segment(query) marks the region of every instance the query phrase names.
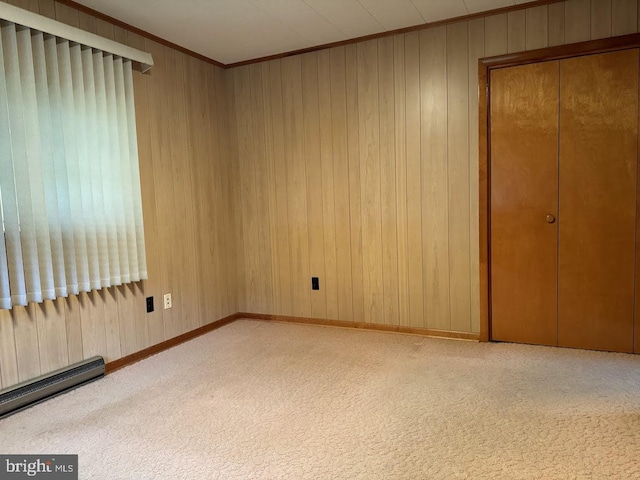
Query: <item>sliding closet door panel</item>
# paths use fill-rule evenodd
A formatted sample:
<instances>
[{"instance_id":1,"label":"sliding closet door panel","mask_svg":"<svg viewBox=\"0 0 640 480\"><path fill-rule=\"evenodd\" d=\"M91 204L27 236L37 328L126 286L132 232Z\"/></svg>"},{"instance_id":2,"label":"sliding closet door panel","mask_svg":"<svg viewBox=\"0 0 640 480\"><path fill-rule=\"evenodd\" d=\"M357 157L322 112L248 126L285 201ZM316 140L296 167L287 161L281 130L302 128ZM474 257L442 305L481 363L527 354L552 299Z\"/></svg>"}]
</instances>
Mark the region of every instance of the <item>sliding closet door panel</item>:
<instances>
[{"instance_id":1,"label":"sliding closet door panel","mask_svg":"<svg viewBox=\"0 0 640 480\"><path fill-rule=\"evenodd\" d=\"M491 281L491 327L493 340L552 345L556 344L557 321L557 224L552 220L557 214L558 184L558 104L559 62L547 62L495 70L491 72Z\"/></svg>"},{"instance_id":2,"label":"sliding closet door panel","mask_svg":"<svg viewBox=\"0 0 640 480\"><path fill-rule=\"evenodd\" d=\"M633 347L635 242L638 112L638 49L568 59L560 61L560 199L559 203L558 344L564 346L624 352L631 352Z\"/></svg>"}]
</instances>

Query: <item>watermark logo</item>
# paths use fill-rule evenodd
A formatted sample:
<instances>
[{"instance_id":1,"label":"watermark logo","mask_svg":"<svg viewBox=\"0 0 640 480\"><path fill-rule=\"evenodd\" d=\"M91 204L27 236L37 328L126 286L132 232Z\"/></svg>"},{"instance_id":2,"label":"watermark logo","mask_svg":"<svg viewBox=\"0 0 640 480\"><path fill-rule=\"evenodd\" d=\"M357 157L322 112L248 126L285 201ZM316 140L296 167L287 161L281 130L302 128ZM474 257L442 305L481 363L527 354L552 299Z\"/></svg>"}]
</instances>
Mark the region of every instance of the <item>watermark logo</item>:
<instances>
[{"instance_id":1,"label":"watermark logo","mask_svg":"<svg viewBox=\"0 0 640 480\"><path fill-rule=\"evenodd\" d=\"M0 480L40 479L55 480L78 480L78 455L0 455Z\"/></svg>"}]
</instances>

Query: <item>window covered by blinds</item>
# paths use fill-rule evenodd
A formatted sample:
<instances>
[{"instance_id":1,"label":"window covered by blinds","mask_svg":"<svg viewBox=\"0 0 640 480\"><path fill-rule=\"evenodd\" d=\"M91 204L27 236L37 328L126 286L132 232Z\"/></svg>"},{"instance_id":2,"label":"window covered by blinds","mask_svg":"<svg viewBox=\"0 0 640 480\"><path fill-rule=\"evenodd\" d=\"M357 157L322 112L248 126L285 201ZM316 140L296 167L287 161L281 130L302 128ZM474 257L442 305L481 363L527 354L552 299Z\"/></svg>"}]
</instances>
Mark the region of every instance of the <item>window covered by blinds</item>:
<instances>
[{"instance_id":1,"label":"window covered by blinds","mask_svg":"<svg viewBox=\"0 0 640 480\"><path fill-rule=\"evenodd\" d=\"M142 280L147 278L133 92L132 61L11 23L0 20L0 207L4 235L0 235L0 309Z\"/></svg>"}]
</instances>

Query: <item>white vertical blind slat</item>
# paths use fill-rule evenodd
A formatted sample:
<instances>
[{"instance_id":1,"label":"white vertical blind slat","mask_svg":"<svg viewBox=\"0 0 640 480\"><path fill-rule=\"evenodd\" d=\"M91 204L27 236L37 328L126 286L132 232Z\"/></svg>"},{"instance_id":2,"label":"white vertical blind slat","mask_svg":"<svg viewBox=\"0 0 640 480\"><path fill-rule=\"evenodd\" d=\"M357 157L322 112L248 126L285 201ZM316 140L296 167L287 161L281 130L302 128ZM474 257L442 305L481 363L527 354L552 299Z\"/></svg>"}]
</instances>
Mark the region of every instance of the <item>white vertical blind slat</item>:
<instances>
[{"instance_id":1,"label":"white vertical blind slat","mask_svg":"<svg viewBox=\"0 0 640 480\"><path fill-rule=\"evenodd\" d=\"M97 260L99 276L93 280L92 288L98 289L104 286L111 286L109 271L109 261L103 185L101 177L102 173L101 164L109 160L102 155L104 149L103 136L101 131L100 118L101 113L98 106L99 83L103 80L102 61L102 53L85 50L87 62L91 53L91 64L92 78L87 78L85 93L90 128L89 143L90 154L88 159L91 181L91 189L93 196L94 216L96 224Z\"/></svg>"},{"instance_id":2,"label":"white vertical blind slat","mask_svg":"<svg viewBox=\"0 0 640 480\"><path fill-rule=\"evenodd\" d=\"M80 46L71 47L69 42L61 42L57 47L57 53L60 85L61 103L61 121L65 154L64 164L67 185L66 196L69 203L68 218L63 220L63 228L66 234L65 253L65 258L67 269L67 286L69 294L79 294L81 285L88 285L88 264L86 256L86 237L84 231L82 201L78 160L78 145L77 136L82 134L77 128L76 115L76 105L74 97L72 57L72 51L79 53Z\"/></svg>"},{"instance_id":3,"label":"white vertical blind slat","mask_svg":"<svg viewBox=\"0 0 640 480\"><path fill-rule=\"evenodd\" d=\"M117 247L117 235L114 223L115 213L112 207L114 197L109 152L110 147L109 126L107 115L107 104L104 73L103 57L102 52L95 52L93 56L95 75L97 121L98 127L98 147L95 158L98 162L97 169L95 173L97 182L102 195L100 216L102 220L100 227L101 236L103 235L100 248L104 256L101 263L102 280L104 285L110 286L119 283L119 271Z\"/></svg>"},{"instance_id":4,"label":"white vertical blind slat","mask_svg":"<svg viewBox=\"0 0 640 480\"><path fill-rule=\"evenodd\" d=\"M9 223L9 219L7 216L9 212L9 207L4 205L10 201L10 198L6 198L3 203L3 196L7 197L11 194L15 200L15 193L13 187L13 175L11 139L10 138L11 133L9 123L8 100L4 66L4 60L2 36L0 33L0 216L2 220L3 230ZM9 279L9 265L7 248L5 242L5 236L4 231L0 238L0 308L7 309L11 307L11 295Z\"/></svg>"},{"instance_id":5,"label":"white vertical blind slat","mask_svg":"<svg viewBox=\"0 0 640 480\"><path fill-rule=\"evenodd\" d=\"M15 207L15 217L10 219L5 229L7 243L13 245L16 240L12 238L15 234L20 238L21 260L21 282L12 289L12 301L18 305L25 305L30 301L39 301L33 298L33 292L40 288L36 237L31 205L30 186L28 173L29 163L29 155L24 110L30 108L25 103L22 90L22 73L20 67L17 30L13 24L2 28L3 43L5 64L5 72L12 147L13 176L16 200ZM13 214L13 205L8 203L9 215Z\"/></svg>"},{"instance_id":6,"label":"white vertical blind slat","mask_svg":"<svg viewBox=\"0 0 640 480\"><path fill-rule=\"evenodd\" d=\"M46 298L53 298L55 294L51 253L51 246L46 206L43 165L41 159L41 141L42 135L40 131L39 110L49 109L46 105L39 106L36 91L36 76L31 33L30 29L17 29L17 42L21 85L22 83L22 101L26 147L26 162L20 162L19 158L14 157L14 163L20 220L20 229L23 247L23 259L25 263L25 276L27 284L27 302L41 302ZM24 246L36 249L25 255ZM15 100L20 101L19 96Z\"/></svg>"},{"instance_id":7,"label":"white vertical blind slat","mask_svg":"<svg viewBox=\"0 0 640 480\"><path fill-rule=\"evenodd\" d=\"M51 147L51 162L53 169L52 175L55 179L55 185L48 187L55 190L57 221L56 227L60 236L59 240L52 241L52 256L54 260L54 272L56 284L56 297L66 297L74 287L77 289L77 279L75 269L75 259L69 197L69 188L66 164L65 134L63 128L63 111L60 83L60 76L56 38L50 36L44 38L44 48L47 71L52 138ZM50 218L50 230L53 231L53 223L56 219Z\"/></svg>"},{"instance_id":8,"label":"white vertical blind slat","mask_svg":"<svg viewBox=\"0 0 640 480\"><path fill-rule=\"evenodd\" d=\"M11 288L10 297L12 303L18 305L26 305L27 300L19 225L18 209L13 161L14 154L22 152L25 156L23 143L18 141L19 129L15 124L15 118L20 112L16 110L14 102L10 102L11 95L15 95L15 79L9 76L5 66L14 67L14 77L18 73L17 62L17 48L15 44L15 27L11 25L0 28L3 59L2 71L0 77L0 93L4 93L4 100L1 105L7 110L2 115L6 119L7 125L3 135L2 156L0 156L0 190L2 194L2 201L4 221L4 234L6 250L8 274ZM16 58L12 63L8 60L12 57Z\"/></svg>"},{"instance_id":9,"label":"white vertical blind slat","mask_svg":"<svg viewBox=\"0 0 640 480\"><path fill-rule=\"evenodd\" d=\"M4 231L0 238L0 308L4 309L143 279L147 279L137 145L131 62L35 31L3 22L0 27L0 202Z\"/></svg>"},{"instance_id":10,"label":"white vertical blind slat","mask_svg":"<svg viewBox=\"0 0 640 480\"><path fill-rule=\"evenodd\" d=\"M124 74L125 99L126 105L128 141L129 147L129 168L131 172L132 197L137 257L137 269L132 270L132 281L138 281L147 277L146 252L144 241L144 232L142 202L138 153L134 94L133 87L133 75L131 62L125 62L123 66Z\"/></svg>"},{"instance_id":11,"label":"white vertical blind slat","mask_svg":"<svg viewBox=\"0 0 640 480\"><path fill-rule=\"evenodd\" d=\"M81 160L79 163L82 182L81 188L82 192L85 230L87 241L87 256L89 268L89 290L100 289L100 269L98 241L98 218L96 206L94 202L94 192L96 188L94 175L92 174L93 166L93 158L96 154L97 144L96 140L97 130L95 119L95 96L93 62L92 50L88 49L81 49L81 64L83 81L73 85L77 87L76 92L82 89L82 94L78 96L85 115L81 117L77 115L77 120L82 122L85 127L85 134L81 140L81 147L79 147L79 156Z\"/></svg>"},{"instance_id":12,"label":"white vertical blind slat","mask_svg":"<svg viewBox=\"0 0 640 480\"><path fill-rule=\"evenodd\" d=\"M110 164L112 171L113 187L119 194L114 195L112 208L116 215L115 223L117 234L117 240L118 262L120 266L120 277L116 285L124 283L128 283L128 271L129 265L128 261L126 235L126 224L124 216L123 187L123 181L120 156L121 152L119 147L120 141L118 125L118 116L117 101L114 72L113 56L107 55L104 63L105 69L105 80L109 129L110 145L110 156L111 160Z\"/></svg>"},{"instance_id":13,"label":"white vertical blind slat","mask_svg":"<svg viewBox=\"0 0 640 480\"><path fill-rule=\"evenodd\" d=\"M115 87L116 91L116 102L117 116L116 125L118 132L120 152L120 158L122 185L122 191L123 205L133 205L131 171L129 167L130 159L128 136L127 109L125 96L123 62L121 58L117 58L113 62ZM126 245L124 250L126 254L124 261L127 267L127 275L123 277L123 284L132 281L131 273L138 270L137 250L134 212L133 208L123 208L123 216L125 228L125 237Z\"/></svg>"},{"instance_id":14,"label":"white vertical blind slat","mask_svg":"<svg viewBox=\"0 0 640 480\"><path fill-rule=\"evenodd\" d=\"M51 102L49 96L49 83L45 49L44 35L38 32L31 36L32 42L37 103L41 145L41 163L44 185L46 222L50 241L49 245L50 253L49 259L41 255L40 272L47 272L48 283L42 282L42 290L43 298L51 300L66 294L66 277L64 273L64 257L62 253L62 239L59 216L55 167L55 163L47 160L54 156L54 136L51 109Z\"/></svg>"},{"instance_id":15,"label":"white vertical blind slat","mask_svg":"<svg viewBox=\"0 0 640 480\"><path fill-rule=\"evenodd\" d=\"M72 105L68 105L67 119L73 126L74 134L71 138L71 142L75 143L76 155L68 155L67 161L72 211L72 219L74 227L74 238L76 246L76 261L79 291L84 292L90 291L90 275L89 258L91 254L89 236L90 225L88 225L86 212L93 211L90 203L91 195L87 194L89 187L85 164L88 153L87 138L86 113L84 95L84 82L82 62L82 53L80 45L70 45L70 68L72 96L71 94Z\"/></svg>"}]
</instances>

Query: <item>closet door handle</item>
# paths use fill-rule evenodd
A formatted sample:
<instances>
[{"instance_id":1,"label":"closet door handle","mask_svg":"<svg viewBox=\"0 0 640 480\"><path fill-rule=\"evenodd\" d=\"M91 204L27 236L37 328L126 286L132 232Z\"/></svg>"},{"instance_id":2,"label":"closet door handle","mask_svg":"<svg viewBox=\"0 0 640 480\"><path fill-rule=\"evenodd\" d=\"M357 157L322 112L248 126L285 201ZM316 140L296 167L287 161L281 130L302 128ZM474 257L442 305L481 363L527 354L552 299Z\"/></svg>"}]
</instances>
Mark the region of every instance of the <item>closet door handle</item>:
<instances>
[{"instance_id":1,"label":"closet door handle","mask_svg":"<svg viewBox=\"0 0 640 480\"><path fill-rule=\"evenodd\" d=\"M555 223L556 219L554 215L550 214L548 214L547 213L546 218L547 223L551 224Z\"/></svg>"}]
</instances>

